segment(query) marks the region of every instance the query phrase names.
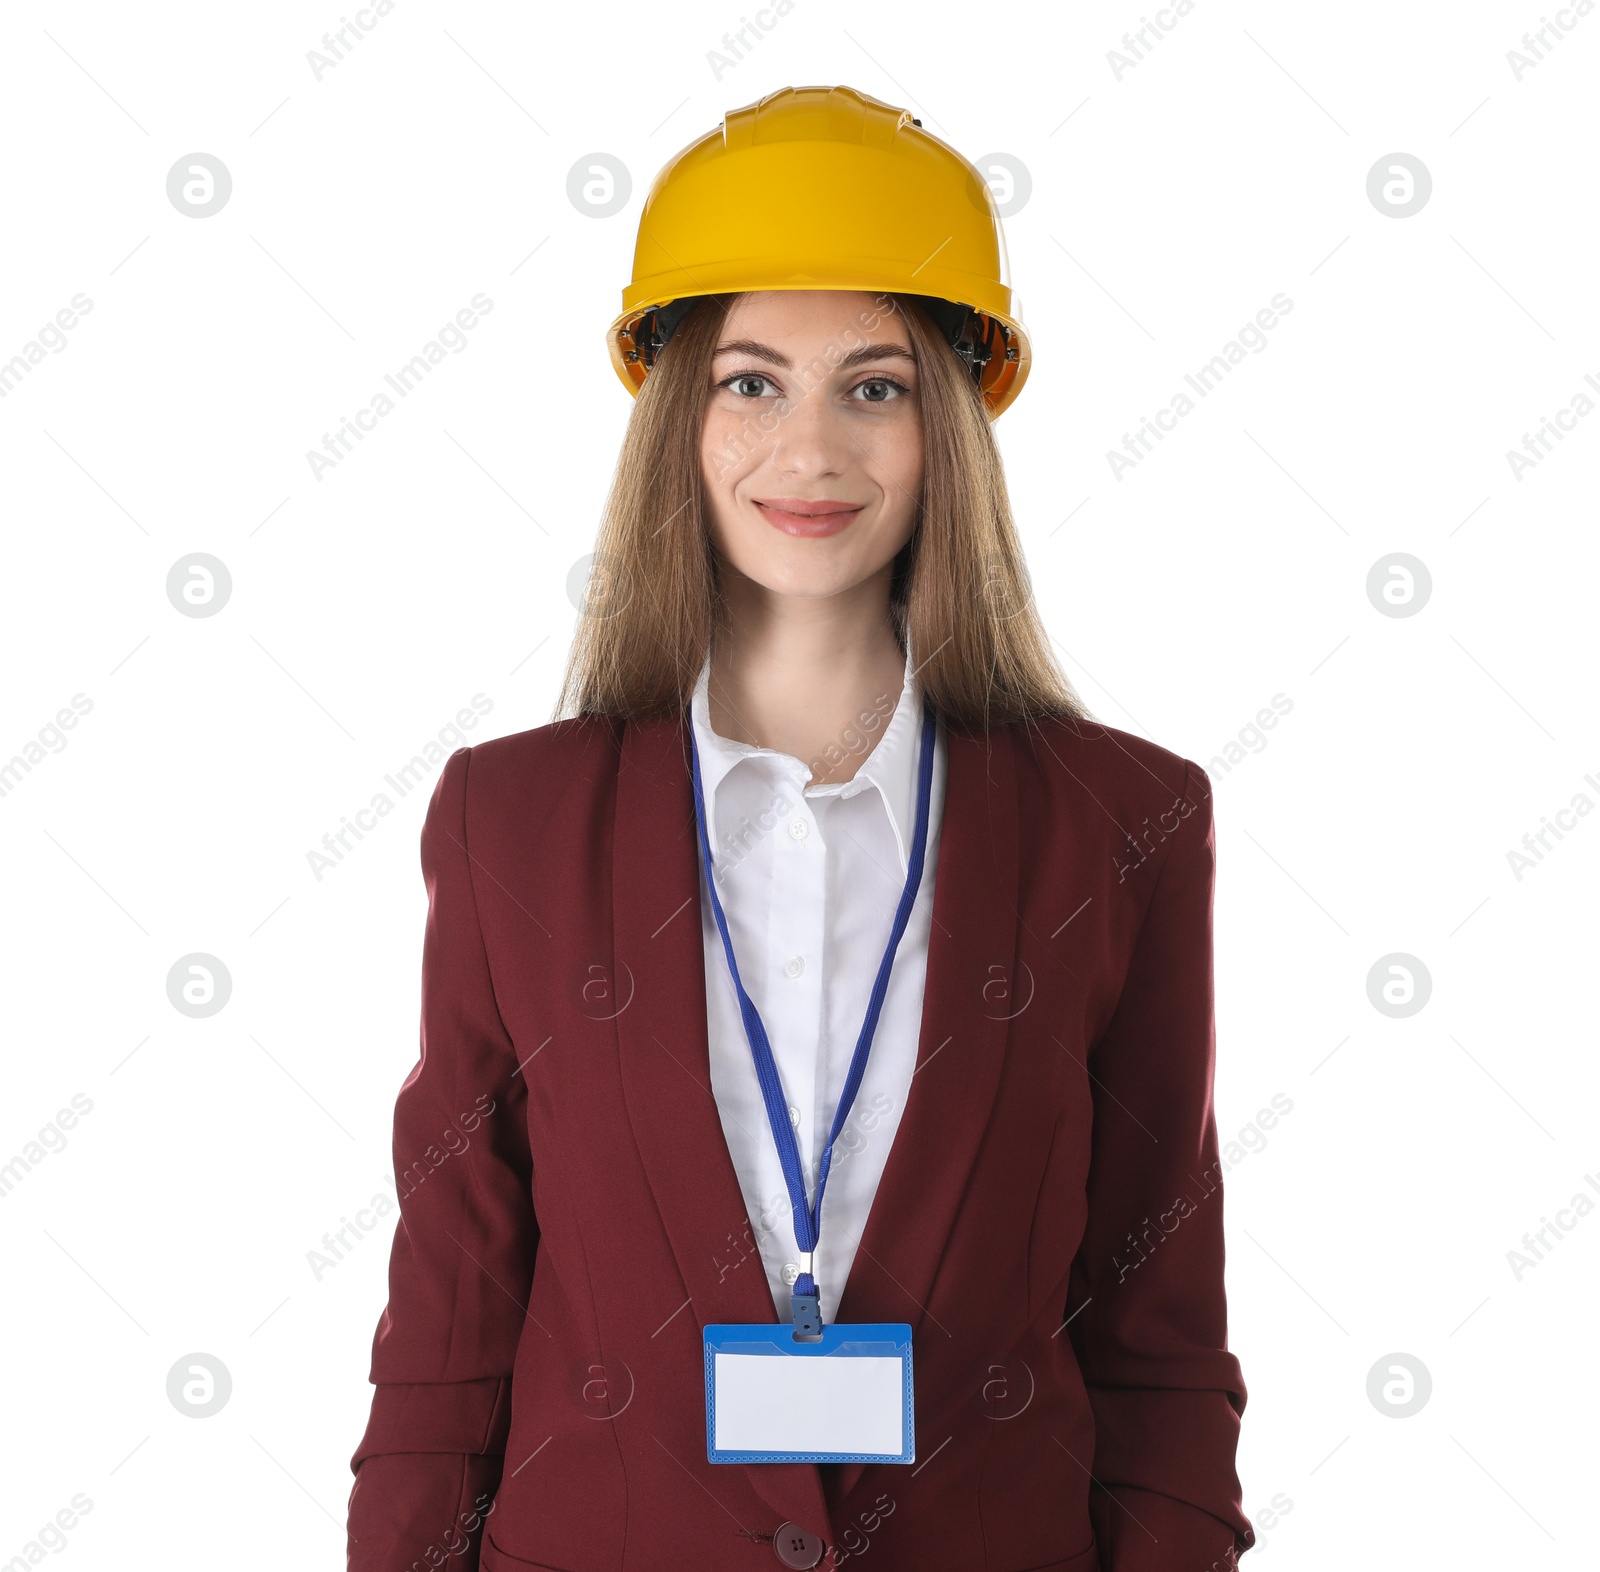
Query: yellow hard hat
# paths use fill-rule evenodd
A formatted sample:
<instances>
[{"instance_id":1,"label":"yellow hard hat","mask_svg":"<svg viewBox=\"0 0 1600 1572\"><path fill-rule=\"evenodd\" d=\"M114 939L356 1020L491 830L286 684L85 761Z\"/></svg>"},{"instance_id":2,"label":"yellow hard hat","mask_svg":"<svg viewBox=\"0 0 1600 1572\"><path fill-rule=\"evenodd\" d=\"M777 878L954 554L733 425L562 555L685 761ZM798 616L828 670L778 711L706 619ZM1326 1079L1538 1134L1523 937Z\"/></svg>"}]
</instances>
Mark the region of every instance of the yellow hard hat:
<instances>
[{"instance_id":1,"label":"yellow hard hat","mask_svg":"<svg viewBox=\"0 0 1600 1572\"><path fill-rule=\"evenodd\" d=\"M698 139L669 162L653 184L641 214L632 274L608 337L612 362L631 394L642 385L656 356L694 299L714 294L774 290L830 290L917 295L975 375L991 416L998 415L1019 393L1029 370L1029 347L1008 282L1004 243L993 195L974 166L904 110L842 86L782 89L725 116L722 127Z\"/></svg>"}]
</instances>

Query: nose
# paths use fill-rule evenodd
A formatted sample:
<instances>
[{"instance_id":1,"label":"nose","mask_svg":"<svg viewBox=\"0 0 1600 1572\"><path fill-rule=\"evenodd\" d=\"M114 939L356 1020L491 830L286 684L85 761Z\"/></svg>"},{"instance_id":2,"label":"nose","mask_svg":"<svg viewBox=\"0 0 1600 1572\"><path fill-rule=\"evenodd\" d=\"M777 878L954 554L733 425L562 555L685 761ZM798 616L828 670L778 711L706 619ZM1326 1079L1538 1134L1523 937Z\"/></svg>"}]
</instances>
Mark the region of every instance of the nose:
<instances>
[{"instance_id":1,"label":"nose","mask_svg":"<svg viewBox=\"0 0 1600 1572\"><path fill-rule=\"evenodd\" d=\"M785 403L773 435L769 462L778 473L798 480L817 481L835 476L847 470L855 457L847 422L834 405L826 377L819 379Z\"/></svg>"}]
</instances>

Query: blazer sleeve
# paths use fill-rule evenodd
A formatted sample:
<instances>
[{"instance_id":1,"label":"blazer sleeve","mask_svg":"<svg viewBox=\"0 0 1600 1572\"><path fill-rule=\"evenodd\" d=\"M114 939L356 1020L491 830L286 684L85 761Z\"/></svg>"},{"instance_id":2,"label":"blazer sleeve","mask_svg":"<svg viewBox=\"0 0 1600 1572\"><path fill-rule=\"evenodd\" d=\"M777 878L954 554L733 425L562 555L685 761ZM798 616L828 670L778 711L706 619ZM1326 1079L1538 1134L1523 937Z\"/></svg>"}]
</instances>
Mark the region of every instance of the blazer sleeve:
<instances>
[{"instance_id":1,"label":"blazer sleeve","mask_svg":"<svg viewBox=\"0 0 1600 1572\"><path fill-rule=\"evenodd\" d=\"M420 1058L397 1093L392 1156L400 1211L389 1263L389 1297L374 1337L370 1378L375 1387L368 1426L350 1463L356 1480L349 1499L347 1560L350 1572L389 1572L414 1565L475 1572L483 1521L498 1489L508 1428L512 1371L526 1311L537 1244L524 1086L512 1041L498 1011L478 917L466 809L471 750L463 748L448 758L429 804L421 839L421 863L429 900L423 949Z\"/></svg>"},{"instance_id":2,"label":"blazer sleeve","mask_svg":"<svg viewBox=\"0 0 1600 1572\"><path fill-rule=\"evenodd\" d=\"M1182 798L1160 821L1167 845L1115 1012L1090 1057L1094 1114L1086 1232L1072 1272L1065 1314L1096 1422L1092 1507L1102 1572L1225 1572L1253 1541L1235 1469L1237 1437L1246 1394L1238 1362L1227 1349L1221 1173L1212 1101L1214 1034L1212 923L1215 855L1211 784L1204 770L1187 759Z\"/></svg>"}]
</instances>

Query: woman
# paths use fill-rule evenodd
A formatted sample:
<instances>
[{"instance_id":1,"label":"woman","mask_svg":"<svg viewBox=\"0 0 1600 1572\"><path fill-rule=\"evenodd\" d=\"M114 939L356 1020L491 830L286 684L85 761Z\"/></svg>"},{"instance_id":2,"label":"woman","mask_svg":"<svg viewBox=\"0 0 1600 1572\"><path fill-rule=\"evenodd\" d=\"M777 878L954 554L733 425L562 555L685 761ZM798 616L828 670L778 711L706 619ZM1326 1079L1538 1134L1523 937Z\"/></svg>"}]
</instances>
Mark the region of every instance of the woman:
<instances>
[{"instance_id":1,"label":"woman","mask_svg":"<svg viewBox=\"0 0 1600 1572\"><path fill-rule=\"evenodd\" d=\"M1221 1202L1212 1107L1211 909L1214 855L1209 780L1190 760L1089 719L1055 666L1029 596L989 423L1026 379L1027 345L1003 281L998 221L976 172L906 113L842 88L788 90L736 114L667 167L649 198L612 354L636 398L557 724L459 750L444 766L422 834L428 892L421 1059L398 1096L394 1152L402 1204L350 1509L350 1567L365 1572L480 1560L487 1572L832 1566L1189 1572L1228 1567L1251 1540L1233 1464L1244 1386L1226 1343Z\"/></svg>"}]
</instances>

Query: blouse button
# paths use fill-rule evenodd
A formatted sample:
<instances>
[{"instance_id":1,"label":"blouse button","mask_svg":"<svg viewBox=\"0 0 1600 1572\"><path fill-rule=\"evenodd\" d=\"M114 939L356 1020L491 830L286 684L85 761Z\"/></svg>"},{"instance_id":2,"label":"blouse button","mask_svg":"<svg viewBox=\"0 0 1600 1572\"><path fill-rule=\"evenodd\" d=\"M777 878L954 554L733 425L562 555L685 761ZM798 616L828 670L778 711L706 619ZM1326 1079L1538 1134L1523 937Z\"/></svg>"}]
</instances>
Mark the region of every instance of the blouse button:
<instances>
[{"instance_id":1,"label":"blouse button","mask_svg":"<svg viewBox=\"0 0 1600 1572\"><path fill-rule=\"evenodd\" d=\"M807 821L802 818L796 818L789 824L789 833L792 839L799 841L804 840L809 835L809 827Z\"/></svg>"},{"instance_id":2,"label":"blouse button","mask_svg":"<svg viewBox=\"0 0 1600 1572\"><path fill-rule=\"evenodd\" d=\"M788 960L784 968L785 974L791 979L795 979L801 976L806 965L802 956L796 955Z\"/></svg>"},{"instance_id":3,"label":"blouse button","mask_svg":"<svg viewBox=\"0 0 1600 1572\"><path fill-rule=\"evenodd\" d=\"M785 1285L793 1287L800 1274L800 1269L797 1263L789 1262L784 1264L781 1270L781 1276Z\"/></svg>"}]
</instances>

